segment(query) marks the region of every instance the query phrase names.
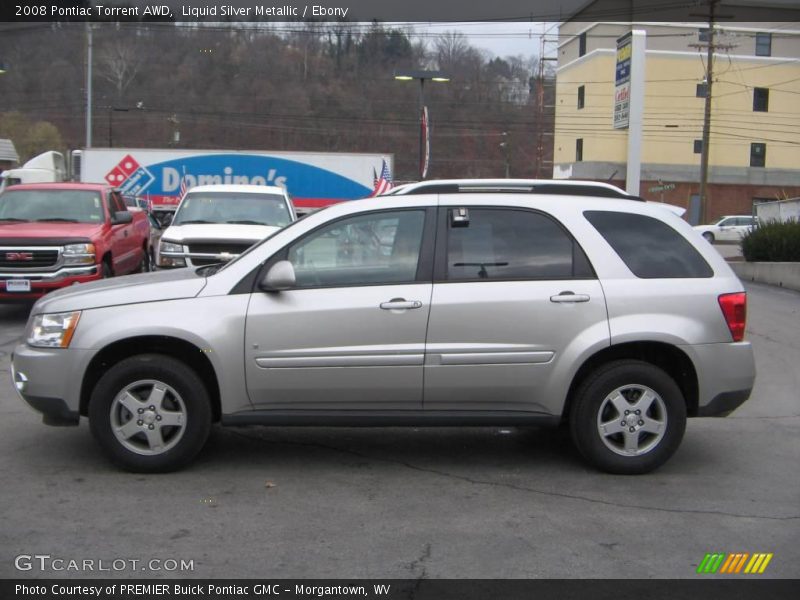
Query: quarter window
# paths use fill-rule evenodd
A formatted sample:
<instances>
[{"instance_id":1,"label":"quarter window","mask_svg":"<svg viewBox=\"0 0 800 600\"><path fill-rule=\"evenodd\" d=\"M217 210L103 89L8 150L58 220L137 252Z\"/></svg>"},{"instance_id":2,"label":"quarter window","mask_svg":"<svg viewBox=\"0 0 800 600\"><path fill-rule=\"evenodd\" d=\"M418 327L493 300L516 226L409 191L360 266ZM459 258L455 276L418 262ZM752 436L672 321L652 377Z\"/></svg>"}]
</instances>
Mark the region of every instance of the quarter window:
<instances>
[{"instance_id":1,"label":"quarter window","mask_svg":"<svg viewBox=\"0 0 800 600\"><path fill-rule=\"evenodd\" d=\"M287 258L294 267L298 288L389 284L415 281L421 246L425 214L423 210L407 210L367 214L340 220L313 232L288 248Z\"/></svg>"},{"instance_id":2,"label":"quarter window","mask_svg":"<svg viewBox=\"0 0 800 600\"><path fill-rule=\"evenodd\" d=\"M636 277L645 279L668 278L707 278L713 276L713 270L692 244L670 226L662 221L645 215L606 211L585 211L584 215L610 245Z\"/></svg>"},{"instance_id":3,"label":"quarter window","mask_svg":"<svg viewBox=\"0 0 800 600\"><path fill-rule=\"evenodd\" d=\"M557 223L547 216L535 212L509 209L476 209L468 208L466 221L454 222L451 210L447 244L447 266L446 279L452 281L527 279L559 279L590 278L594 275L588 260L580 247Z\"/></svg>"}]
</instances>

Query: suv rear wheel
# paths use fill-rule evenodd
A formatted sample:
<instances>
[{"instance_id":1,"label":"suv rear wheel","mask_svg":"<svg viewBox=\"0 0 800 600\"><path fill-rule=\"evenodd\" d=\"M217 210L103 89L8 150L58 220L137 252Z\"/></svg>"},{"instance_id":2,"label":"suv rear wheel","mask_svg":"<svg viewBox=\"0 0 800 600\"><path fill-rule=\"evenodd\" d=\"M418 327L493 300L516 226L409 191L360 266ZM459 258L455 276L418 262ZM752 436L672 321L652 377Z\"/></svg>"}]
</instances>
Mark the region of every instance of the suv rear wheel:
<instances>
[{"instance_id":1,"label":"suv rear wheel","mask_svg":"<svg viewBox=\"0 0 800 600\"><path fill-rule=\"evenodd\" d=\"M570 426L574 443L585 458L600 469L616 474L639 474L649 472L663 464L675 452L683 437L686 423L686 403L681 391L673 379L661 369L651 364L633 360L623 360L606 364L590 375L581 385L576 394L570 415Z\"/></svg>"},{"instance_id":2,"label":"suv rear wheel","mask_svg":"<svg viewBox=\"0 0 800 600\"><path fill-rule=\"evenodd\" d=\"M209 434L212 416L208 394L202 382L195 372L183 363L171 357L155 354L144 354L128 358L118 363L103 375L92 392L89 407L90 428L95 438L116 464L128 470L138 472L164 472L177 469L190 462L203 446Z\"/></svg>"}]
</instances>

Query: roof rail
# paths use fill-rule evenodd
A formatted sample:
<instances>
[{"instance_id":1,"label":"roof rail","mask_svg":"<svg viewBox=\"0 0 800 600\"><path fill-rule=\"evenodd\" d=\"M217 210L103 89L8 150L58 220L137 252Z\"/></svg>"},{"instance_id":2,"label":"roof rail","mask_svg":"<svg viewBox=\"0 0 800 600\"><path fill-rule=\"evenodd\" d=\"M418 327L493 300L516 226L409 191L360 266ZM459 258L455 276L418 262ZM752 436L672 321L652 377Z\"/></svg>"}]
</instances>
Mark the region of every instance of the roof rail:
<instances>
[{"instance_id":1,"label":"roof rail","mask_svg":"<svg viewBox=\"0 0 800 600\"><path fill-rule=\"evenodd\" d=\"M446 194L463 193L485 193L489 192L502 193L544 194L561 195L586 196L634 200L645 202L643 198L629 194L618 188L608 185L591 182L580 182L570 181L569 183L554 181L540 182L512 181L506 182L491 180L482 182L478 180L466 180L462 182L452 181L439 182L433 181L409 185L407 189L402 191L401 195L414 195L432 193Z\"/></svg>"}]
</instances>

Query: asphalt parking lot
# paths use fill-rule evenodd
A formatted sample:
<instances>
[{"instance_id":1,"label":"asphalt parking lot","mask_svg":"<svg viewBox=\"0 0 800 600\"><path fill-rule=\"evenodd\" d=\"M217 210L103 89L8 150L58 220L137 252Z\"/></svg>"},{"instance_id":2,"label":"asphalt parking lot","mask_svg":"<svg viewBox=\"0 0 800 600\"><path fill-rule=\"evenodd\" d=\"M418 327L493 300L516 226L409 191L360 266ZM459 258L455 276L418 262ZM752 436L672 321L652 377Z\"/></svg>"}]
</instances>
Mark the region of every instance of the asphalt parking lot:
<instances>
[{"instance_id":1,"label":"asphalt parking lot","mask_svg":"<svg viewBox=\"0 0 800 600\"><path fill-rule=\"evenodd\" d=\"M489 428L378 429L280 428L216 429L206 449L191 467L173 475L143 476L119 472L100 455L84 421L79 428L49 428L15 397L9 379L9 356L22 333L27 313L24 307L0 306L0 496L4 513L0 526L0 577L109 576L92 570L54 571L34 563L29 571L17 571L14 557L38 554L68 560L130 561L110 575L127 577L432 578L520 578L551 577L692 578L706 552L769 552L775 554L763 577L800 577L800 399L800 293L749 283L748 337L755 347L759 378L752 399L727 419L691 419L683 444L672 460L654 474L636 477L609 476L586 467L561 431ZM172 561L192 561L192 570L169 569Z\"/></svg>"}]
</instances>

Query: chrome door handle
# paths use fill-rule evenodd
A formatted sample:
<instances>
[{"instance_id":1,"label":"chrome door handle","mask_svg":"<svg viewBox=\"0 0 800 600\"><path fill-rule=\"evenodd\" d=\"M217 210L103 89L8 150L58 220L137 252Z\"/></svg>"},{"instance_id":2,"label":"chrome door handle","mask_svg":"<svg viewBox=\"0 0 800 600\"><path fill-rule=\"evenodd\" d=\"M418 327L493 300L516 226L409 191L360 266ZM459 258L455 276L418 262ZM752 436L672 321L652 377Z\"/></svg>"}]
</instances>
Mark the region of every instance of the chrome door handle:
<instances>
[{"instance_id":1,"label":"chrome door handle","mask_svg":"<svg viewBox=\"0 0 800 600\"><path fill-rule=\"evenodd\" d=\"M402 298L395 298L389 301L383 302L379 305L381 309L386 310L411 309L417 309L422 307L422 301L407 301Z\"/></svg>"},{"instance_id":2,"label":"chrome door handle","mask_svg":"<svg viewBox=\"0 0 800 600\"><path fill-rule=\"evenodd\" d=\"M590 300L590 296L585 294L576 294L570 291L565 291L558 294L550 297L550 301L556 303L574 303L587 302Z\"/></svg>"}]
</instances>

